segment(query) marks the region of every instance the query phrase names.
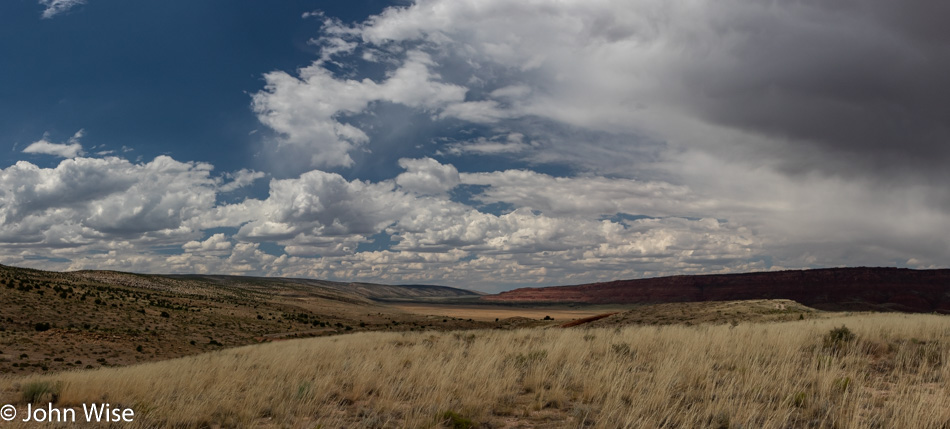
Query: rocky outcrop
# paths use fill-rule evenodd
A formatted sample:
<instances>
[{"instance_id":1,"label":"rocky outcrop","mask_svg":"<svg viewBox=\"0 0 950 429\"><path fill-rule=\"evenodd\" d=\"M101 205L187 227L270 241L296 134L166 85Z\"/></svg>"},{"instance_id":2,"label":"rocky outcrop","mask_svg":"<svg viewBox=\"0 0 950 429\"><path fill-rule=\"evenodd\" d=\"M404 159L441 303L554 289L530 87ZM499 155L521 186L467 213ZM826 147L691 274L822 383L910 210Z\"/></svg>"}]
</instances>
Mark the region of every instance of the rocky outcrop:
<instances>
[{"instance_id":1,"label":"rocky outcrop","mask_svg":"<svg viewBox=\"0 0 950 429\"><path fill-rule=\"evenodd\" d=\"M618 281L571 286L536 288L523 288L482 297L484 301L503 302L620 304L741 300L756 299L790 299L811 307L828 310L883 310L950 313L950 270L921 270L860 267L714 275L680 276Z\"/></svg>"}]
</instances>

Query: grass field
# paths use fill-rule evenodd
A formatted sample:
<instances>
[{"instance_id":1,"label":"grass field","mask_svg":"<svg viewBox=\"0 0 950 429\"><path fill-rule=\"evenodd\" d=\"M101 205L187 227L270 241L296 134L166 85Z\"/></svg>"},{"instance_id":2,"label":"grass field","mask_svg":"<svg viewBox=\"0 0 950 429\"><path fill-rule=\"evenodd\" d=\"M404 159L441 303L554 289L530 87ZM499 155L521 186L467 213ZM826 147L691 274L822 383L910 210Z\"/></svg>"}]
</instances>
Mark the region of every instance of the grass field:
<instances>
[{"instance_id":1,"label":"grass field","mask_svg":"<svg viewBox=\"0 0 950 429\"><path fill-rule=\"evenodd\" d=\"M29 398L41 404L54 399L57 406L77 407L84 403L105 401L136 409L136 427L416 427L777 428L940 428L950 426L950 368L950 318L935 315L861 314L782 322L559 329L485 330L449 332L372 332L278 342L217 351L195 356L131 366L2 379L2 399L24 409Z\"/></svg>"}]
</instances>

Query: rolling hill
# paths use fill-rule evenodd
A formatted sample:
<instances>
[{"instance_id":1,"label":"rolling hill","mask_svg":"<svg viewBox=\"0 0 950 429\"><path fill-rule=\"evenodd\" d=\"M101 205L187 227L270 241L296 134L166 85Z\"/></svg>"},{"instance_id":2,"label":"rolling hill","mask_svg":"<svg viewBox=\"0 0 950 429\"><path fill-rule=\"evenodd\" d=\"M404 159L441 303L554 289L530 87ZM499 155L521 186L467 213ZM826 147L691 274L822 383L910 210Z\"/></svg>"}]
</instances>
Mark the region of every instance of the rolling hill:
<instances>
[{"instance_id":1,"label":"rolling hill","mask_svg":"<svg viewBox=\"0 0 950 429\"><path fill-rule=\"evenodd\" d=\"M333 282L316 280L227 276L186 275L181 276L147 275L110 271L53 272L0 265L0 374L125 365L184 356L222 348L290 338L320 336L362 331L448 330L487 327L487 323L452 317L434 317L409 313L381 302L385 300L435 300L456 297L479 297L475 292L439 286L407 286Z\"/></svg>"}]
</instances>

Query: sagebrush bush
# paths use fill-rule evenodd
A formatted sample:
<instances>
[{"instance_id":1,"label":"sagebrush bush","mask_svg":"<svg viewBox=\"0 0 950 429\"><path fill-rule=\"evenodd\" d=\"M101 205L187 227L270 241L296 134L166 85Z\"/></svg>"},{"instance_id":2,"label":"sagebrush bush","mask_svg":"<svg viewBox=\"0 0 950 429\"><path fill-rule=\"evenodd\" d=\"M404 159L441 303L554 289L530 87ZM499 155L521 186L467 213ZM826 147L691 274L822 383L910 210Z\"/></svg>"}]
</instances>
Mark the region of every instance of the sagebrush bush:
<instances>
[{"instance_id":1,"label":"sagebrush bush","mask_svg":"<svg viewBox=\"0 0 950 429\"><path fill-rule=\"evenodd\" d=\"M30 403L49 402L56 402L60 387L60 384L47 381L35 381L24 384L21 388L23 401Z\"/></svg>"},{"instance_id":2,"label":"sagebrush bush","mask_svg":"<svg viewBox=\"0 0 950 429\"><path fill-rule=\"evenodd\" d=\"M824 336L823 343L824 348L834 353L842 352L846 347L855 340L856 336L852 331L843 325L842 326L831 330Z\"/></svg>"},{"instance_id":3,"label":"sagebrush bush","mask_svg":"<svg viewBox=\"0 0 950 429\"><path fill-rule=\"evenodd\" d=\"M443 418L449 426L454 429L471 429L476 427L476 423L472 420L461 415L455 412L450 410L443 413Z\"/></svg>"}]
</instances>

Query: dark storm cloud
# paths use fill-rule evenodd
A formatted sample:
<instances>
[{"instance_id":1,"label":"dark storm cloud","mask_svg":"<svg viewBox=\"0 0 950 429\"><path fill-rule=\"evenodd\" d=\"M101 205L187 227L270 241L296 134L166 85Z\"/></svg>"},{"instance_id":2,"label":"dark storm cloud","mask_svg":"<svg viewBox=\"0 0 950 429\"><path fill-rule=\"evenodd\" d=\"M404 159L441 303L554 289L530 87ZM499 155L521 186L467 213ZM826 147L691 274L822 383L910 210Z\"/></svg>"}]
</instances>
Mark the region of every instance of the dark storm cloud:
<instances>
[{"instance_id":1,"label":"dark storm cloud","mask_svg":"<svg viewBox=\"0 0 950 429\"><path fill-rule=\"evenodd\" d=\"M811 167L905 174L912 168L936 174L950 158L950 79L950 28L943 21L950 13L950 3L918 1L906 2L877 1L825 2L760 2L754 6L732 3L730 7L717 10L710 20L711 32L691 46L694 63L682 72L686 87L691 93L690 107L701 117L710 122L764 134L791 146L762 147L786 158L785 169L808 171ZM818 149L818 160L810 149ZM807 157L796 150L803 149Z\"/></svg>"}]
</instances>

